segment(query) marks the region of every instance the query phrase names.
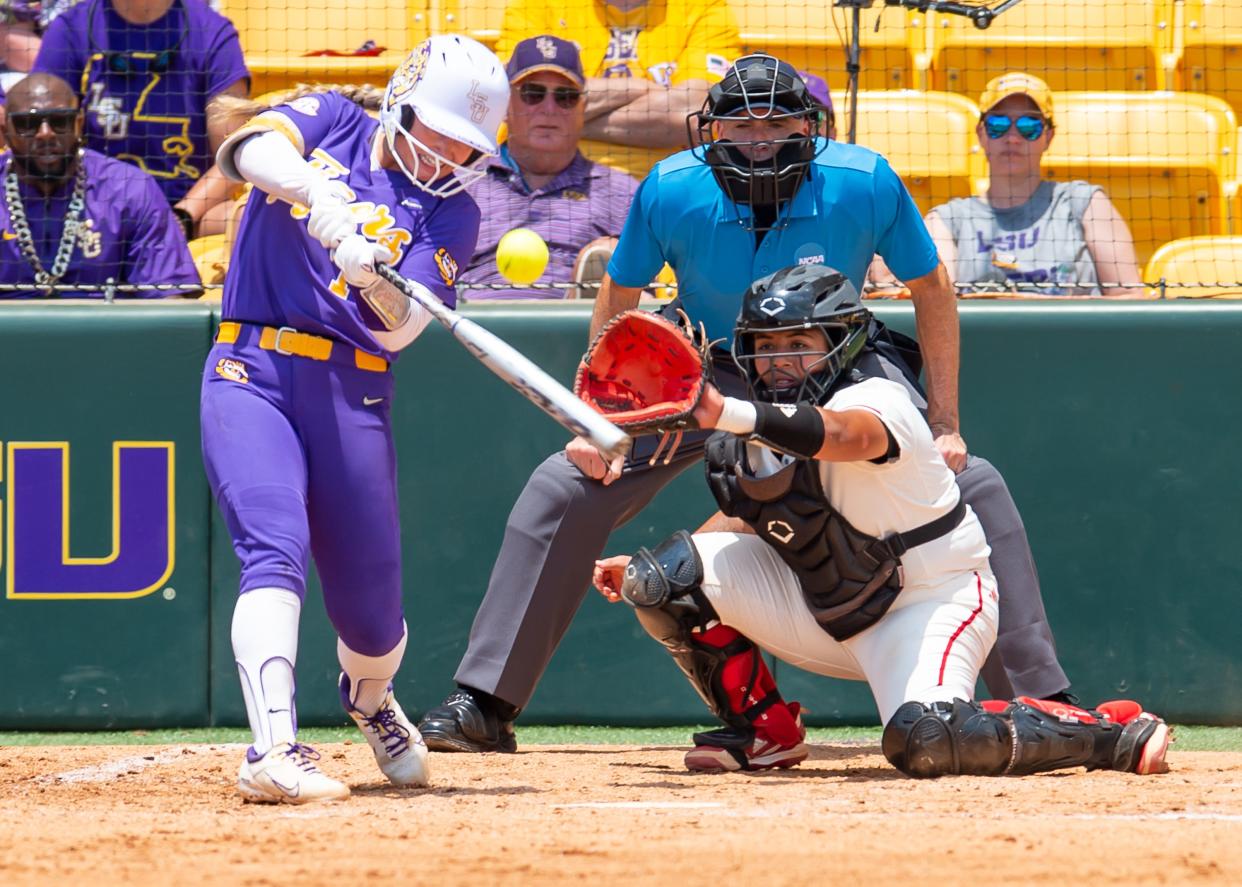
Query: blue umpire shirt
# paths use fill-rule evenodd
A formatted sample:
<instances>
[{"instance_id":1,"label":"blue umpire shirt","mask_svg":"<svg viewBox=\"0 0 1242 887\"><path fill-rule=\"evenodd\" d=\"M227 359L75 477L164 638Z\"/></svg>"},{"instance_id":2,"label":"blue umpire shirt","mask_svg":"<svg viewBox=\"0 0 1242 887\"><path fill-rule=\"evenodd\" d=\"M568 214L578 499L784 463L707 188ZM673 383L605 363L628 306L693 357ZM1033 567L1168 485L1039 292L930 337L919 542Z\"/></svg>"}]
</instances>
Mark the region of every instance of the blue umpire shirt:
<instances>
[{"instance_id":1,"label":"blue umpire shirt","mask_svg":"<svg viewBox=\"0 0 1242 887\"><path fill-rule=\"evenodd\" d=\"M658 163L640 185L607 271L614 282L625 287L645 287L667 262L677 275L680 304L695 323L704 322L709 338L731 342L743 295L753 281L789 265L826 264L845 273L859 291L874 255L878 253L897 277L907 281L930 273L939 261L936 248L905 185L882 156L864 147L821 140L809 173L780 216L784 226L768 231L757 248L755 234L743 227L751 208L728 200L702 156L702 149L682 151Z\"/></svg>"}]
</instances>

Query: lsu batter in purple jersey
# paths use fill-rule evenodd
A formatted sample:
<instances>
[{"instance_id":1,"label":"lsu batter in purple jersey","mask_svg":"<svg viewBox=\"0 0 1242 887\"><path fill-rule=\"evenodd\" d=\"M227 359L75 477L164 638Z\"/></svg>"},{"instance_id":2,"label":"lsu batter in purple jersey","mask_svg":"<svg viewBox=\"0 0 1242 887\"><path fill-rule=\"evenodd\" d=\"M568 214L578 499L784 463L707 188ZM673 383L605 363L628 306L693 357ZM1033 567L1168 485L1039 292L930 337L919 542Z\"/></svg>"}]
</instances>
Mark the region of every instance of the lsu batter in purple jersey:
<instances>
[{"instance_id":1,"label":"lsu batter in purple jersey","mask_svg":"<svg viewBox=\"0 0 1242 887\"><path fill-rule=\"evenodd\" d=\"M436 36L418 46L390 79L378 123L343 95L310 94L255 116L222 145L216 160L228 176L254 185L234 249L223 300L223 321L204 373L201 411L203 450L208 478L242 563L240 595L233 619L232 639L254 741L239 769L239 790L248 801L300 803L347 797L350 789L317 769L315 752L297 741L293 692L299 615L311 556L320 575L327 612L337 632L341 701L371 745L381 769L394 785L427 785L426 746L393 697L391 684L407 644L402 604L396 465L389 415L393 387L390 365L430 321L426 311L374 273L381 261L452 306L457 264L468 260L476 244L480 213L463 186L478 173L467 165L497 151L496 137L509 97L503 66L489 50L466 37Z\"/></svg>"}]
</instances>

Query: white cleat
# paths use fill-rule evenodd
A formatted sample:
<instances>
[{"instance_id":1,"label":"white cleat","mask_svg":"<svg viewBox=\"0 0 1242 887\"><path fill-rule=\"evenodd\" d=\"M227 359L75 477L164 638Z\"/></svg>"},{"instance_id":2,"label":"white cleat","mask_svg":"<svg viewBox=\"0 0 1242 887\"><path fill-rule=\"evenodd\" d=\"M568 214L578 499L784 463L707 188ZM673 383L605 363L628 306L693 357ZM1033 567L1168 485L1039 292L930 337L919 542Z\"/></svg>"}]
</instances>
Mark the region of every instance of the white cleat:
<instances>
[{"instance_id":1,"label":"white cleat","mask_svg":"<svg viewBox=\"0 0 1242 887\"><path fill-rule=\"evenodd\" d=\"M347 706L348 712L367 740L381 770L393 785L408 787L423 787L429 784L428 750L420 733L405 715L390 689L376 714L369 717Z\"/></svg>"},{"instance_id":2,"label":"white cleat","mask_svg":"<svg viewBox=\"0 0 1242 887\"><path fill-rule=\"evenodd\" d=\"M347 799L351 793L348 786L325 775L315 763L321 756L312 747L296 743L283 743L273 747L264 755L257 755L252 748L248 749L238 774L238 788L245 801L257 803L278 803L299 804Z\"/></svg>"}]
</instances>

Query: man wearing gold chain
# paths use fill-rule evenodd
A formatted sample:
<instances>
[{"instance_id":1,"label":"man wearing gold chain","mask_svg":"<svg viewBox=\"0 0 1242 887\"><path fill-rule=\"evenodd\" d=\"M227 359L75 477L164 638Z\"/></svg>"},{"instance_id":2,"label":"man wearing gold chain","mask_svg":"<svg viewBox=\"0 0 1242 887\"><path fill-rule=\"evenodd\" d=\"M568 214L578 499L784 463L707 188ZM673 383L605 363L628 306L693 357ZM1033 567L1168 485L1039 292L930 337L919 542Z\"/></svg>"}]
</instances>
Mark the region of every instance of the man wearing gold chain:
<instances>
[{"instance_id":1,"label":"man wearing gold chain","mask_svg":"<svg viewBox=\"0 0 1242 887\"><path fill-rule=\"evenodd\" d=\"M11 150L0 156L0 174L4 198L0 210L0 298L29 298L44 297L99 298L113 285L162 284L166 288L132 292L121 289L116 295L150 297L177 295L198 289L198 278L181 229L155 181L139 169L82 147L82 118L75 93L65 81L49 74L32 74L8 91L5 136Z\"/></svg>"}]
</instances>

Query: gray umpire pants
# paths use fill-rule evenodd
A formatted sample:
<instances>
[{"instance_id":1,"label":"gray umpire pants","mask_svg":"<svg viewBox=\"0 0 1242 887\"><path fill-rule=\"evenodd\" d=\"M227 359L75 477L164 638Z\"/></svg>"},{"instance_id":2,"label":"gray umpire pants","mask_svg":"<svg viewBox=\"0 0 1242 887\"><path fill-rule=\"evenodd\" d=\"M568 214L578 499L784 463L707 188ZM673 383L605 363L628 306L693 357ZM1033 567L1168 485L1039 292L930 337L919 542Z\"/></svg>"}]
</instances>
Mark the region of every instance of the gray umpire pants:
<instances>
[{"instance_id":1,"label":"gray umpire pants","mask_svg":"<svg viewBox=\"0 0 1242 887\"><path fill-rule=\"evenodd\" d=\"M536 468L512 509L485 596L474 620L466 653L455 676L456 682L494 695L519 708L525 707L588 591L594 564L612 531L637 515L663 487L686 469L701 465L706 433L687 434L670 465L646 466L658 438L638 438L623 475L608 486L586 477L559 451ZM1000 595L998 640L981 673L994 699L1010 699L1019 694L1041 698L1065 690L1070 684L1059 664L1043 604L1038 577L1022 520L999 472L988 462L972 454L957 480L963 497L977 514L992 550L991 560ZM857 365L866 375L887 377L904 385L922 410L926 401L892 362L869 350ZM745 387L731 362L716 361L715 382L726 395L745 396Z\"/></svg>"}]
</instances>

